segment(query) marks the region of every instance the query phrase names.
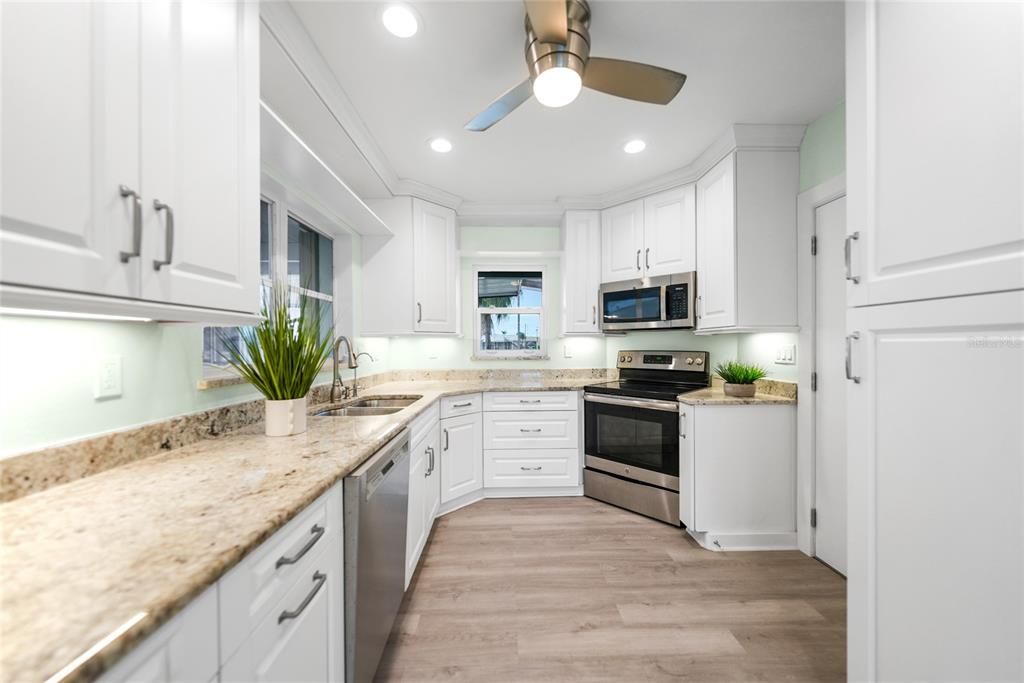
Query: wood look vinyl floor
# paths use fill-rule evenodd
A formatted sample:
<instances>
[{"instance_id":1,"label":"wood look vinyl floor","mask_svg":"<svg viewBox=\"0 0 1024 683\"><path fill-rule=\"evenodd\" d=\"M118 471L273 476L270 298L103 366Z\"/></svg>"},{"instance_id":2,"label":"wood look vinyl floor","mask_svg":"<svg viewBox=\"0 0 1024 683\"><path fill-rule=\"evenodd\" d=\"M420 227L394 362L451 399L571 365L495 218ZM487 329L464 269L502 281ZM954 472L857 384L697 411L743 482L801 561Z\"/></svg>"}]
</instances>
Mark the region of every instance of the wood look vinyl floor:
<instances>
[{"instance_id":1,"label":"wood look vinyl floor","mask_svg":"<svg viewBox=\"0 0 1024 683\"><path fill-rule=\"evenodd\" d=\"M822 564L796 551L715 553L702 549L681 530L587 498L485 500L440 518L402 606L376 678L381 681L545 681L828 681L845 679L846 581Z\"/></svg>"}]
</instances>

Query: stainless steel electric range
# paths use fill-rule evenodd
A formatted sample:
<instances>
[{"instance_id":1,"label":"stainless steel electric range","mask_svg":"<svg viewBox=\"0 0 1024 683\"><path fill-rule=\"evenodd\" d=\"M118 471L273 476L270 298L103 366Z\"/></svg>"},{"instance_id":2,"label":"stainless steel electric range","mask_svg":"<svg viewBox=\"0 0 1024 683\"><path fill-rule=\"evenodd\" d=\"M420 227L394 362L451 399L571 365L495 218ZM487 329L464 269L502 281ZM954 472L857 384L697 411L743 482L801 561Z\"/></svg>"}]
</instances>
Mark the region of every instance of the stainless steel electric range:
<instances>
[{"instance_id":1,"label":"stainless steel electric range","mask_svg":"<svg viewBox=\"0 0 1024 683\"><path fill-rule=\"evenodd\" d=\"M585 386L585 448L584 495L675 525L679 525L679 424L678 395L710 386L709 354L703 351L621 351L618 357L619 380Z\"/></svg>"}]
</instances>

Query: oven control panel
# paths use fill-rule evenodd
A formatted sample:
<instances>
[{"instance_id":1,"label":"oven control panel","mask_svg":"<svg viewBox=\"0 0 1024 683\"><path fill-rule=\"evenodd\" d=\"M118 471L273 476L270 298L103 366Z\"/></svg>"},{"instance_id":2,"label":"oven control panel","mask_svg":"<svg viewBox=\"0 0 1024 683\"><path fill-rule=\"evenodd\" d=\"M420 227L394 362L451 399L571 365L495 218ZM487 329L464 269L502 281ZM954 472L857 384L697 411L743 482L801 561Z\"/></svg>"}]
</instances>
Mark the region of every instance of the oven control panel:
<instances>
[{"instance_id":1,"label":"oven control panel","mask_svg":"<svg viewBox=\"0 0 1024 683\"><path fill-rule=\"evenodd\" d=\"M703 351L629 351L625 350L619 352L617 360L617 367L621 369L679 370L684 371L706 371L708 353Z\"/></svg>"}]
</instances>

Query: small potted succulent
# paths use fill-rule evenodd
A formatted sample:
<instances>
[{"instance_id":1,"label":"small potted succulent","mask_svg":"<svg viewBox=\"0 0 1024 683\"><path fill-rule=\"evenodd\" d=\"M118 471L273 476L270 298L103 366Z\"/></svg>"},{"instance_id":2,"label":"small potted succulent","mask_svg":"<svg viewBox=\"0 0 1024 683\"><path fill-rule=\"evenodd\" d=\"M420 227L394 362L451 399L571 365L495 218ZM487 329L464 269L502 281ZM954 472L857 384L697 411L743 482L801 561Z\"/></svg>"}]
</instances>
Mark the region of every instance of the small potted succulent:
<instances>
[{"instance_id":1,"label":"small potted succulent","mask_svg":"<svg viewBox=\"0 0 1024 683\"><path fill-rule=\"evenodd\" d=\"M265 432L267 436L288 436L306 431L306 396L331 351L333 329L325 332L313 301L301 296L298 318L292 316L288 290L282 286L274 286L262 306L263 319L257 326L239 328L237 337L217 331L226 351L225 360L243 378L258 389L266 399Z\"/></svg>"},{"instance_id":2,"label":"small potted succulent","mask_svg":"<svg viewBox=\"0 0 1024 683\"><path fill-rule=\"evenodd\" d=\"M735 361L730 361L717 364L715 371L724 381L724 391L727 396L749 398L755 395L756 388L754 382L766 376L766 371L759 366L745 364Z\"/></svg>"}]
</instances>

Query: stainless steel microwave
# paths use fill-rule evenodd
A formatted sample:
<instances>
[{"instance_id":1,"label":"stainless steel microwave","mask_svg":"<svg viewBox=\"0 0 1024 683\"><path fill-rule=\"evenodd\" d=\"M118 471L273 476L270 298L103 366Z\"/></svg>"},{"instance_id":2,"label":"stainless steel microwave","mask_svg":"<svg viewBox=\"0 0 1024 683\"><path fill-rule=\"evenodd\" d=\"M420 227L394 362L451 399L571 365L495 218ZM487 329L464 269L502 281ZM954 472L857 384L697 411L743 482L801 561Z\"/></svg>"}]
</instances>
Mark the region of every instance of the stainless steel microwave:
<instances>
[{"instance_id":1,"label":"stainless steel microwave","mask_svg":"<svg viewBox=\"0 0 1024 683\"><path fill-rule=\"evenodd\" d=\"M649 278L645 280L633 280L603 284L600 289L601 327L602 331L617 331L664 328L693 328L695 323L696 272L690 272Z\"/></svg>"}]
</instances>

